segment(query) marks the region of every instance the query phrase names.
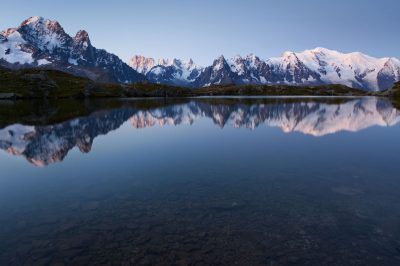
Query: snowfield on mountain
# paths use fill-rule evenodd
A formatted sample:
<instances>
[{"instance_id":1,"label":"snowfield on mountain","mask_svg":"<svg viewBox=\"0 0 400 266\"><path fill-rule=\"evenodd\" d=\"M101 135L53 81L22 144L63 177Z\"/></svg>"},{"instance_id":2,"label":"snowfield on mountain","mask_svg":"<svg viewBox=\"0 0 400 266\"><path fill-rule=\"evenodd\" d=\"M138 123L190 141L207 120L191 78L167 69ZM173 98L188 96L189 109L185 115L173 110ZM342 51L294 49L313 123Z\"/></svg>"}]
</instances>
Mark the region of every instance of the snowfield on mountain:
<instances>
[{"instance_id":1,"label":"snowfield on mountain","mask_svg":"<svg viewBox=\"0 0 400 266\"><path fill-rule=\"evenodd\" d=\"M234 84L238 85L247 84L263 84L310 85L339 84L370 91L377 91L389 89L395 82L400 81L400 60L392 57L376 58L358 52L350 53L343 53L319 47L314 49L301 52L284 52L282 56L263 60L253 54L243 57L238 55L228 60L222 55L214 61L212 65L207 67L190 67L186 64L176 64L168 62L183 62L179 59L157 60L136 55L130 60L129 65L136 70L146 75L150 82L172 84L176 85L185 84L192 87L204 87L214 85ZM166 66L171 66L166 79ZM185 69L189 74L185 80ZM195 65L191 59L191 65Z\"/></svg>"}]
</instances>

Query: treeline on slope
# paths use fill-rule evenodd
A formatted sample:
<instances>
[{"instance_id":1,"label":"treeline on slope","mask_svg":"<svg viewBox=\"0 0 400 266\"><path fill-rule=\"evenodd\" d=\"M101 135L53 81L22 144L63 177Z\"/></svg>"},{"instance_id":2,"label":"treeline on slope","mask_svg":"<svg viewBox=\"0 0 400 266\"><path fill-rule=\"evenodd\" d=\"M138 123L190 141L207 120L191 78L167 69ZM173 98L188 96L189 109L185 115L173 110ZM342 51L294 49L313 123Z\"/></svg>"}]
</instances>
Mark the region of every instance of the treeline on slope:
<instances>
[{"instance_id":1,"label":"treeline on slope","mask_svg":"<svg viewBox=\"0 0 400 266\"><path fill-rule=\"evenodd\" d=\"M390 97L392 100L393 104L396 108L400 109L400 82L398 82L394 84L394 85L391 89L385 90L387 91L382 92L382 96Z\"/></svg>"},{"instance_id":2,"label":"treeline on slope","mask_svg":"<svg viewBox=\"0 0 400 266\"><path fill-rule=\"evenodd\" d=\"M128 85L124 85L111 83L99 83L86 78L76 76L56 70L36 69L27 69L13 70L0 68L0 98L21 99L40 99L44 98L49 99L76 98L131 97L165 97L167 90L169 95L174 96L184 95L189 89L164 85L157 85L146 82L142 82Z\"/></svg>"},{"instance_id":3,"label":"treeline on slope","mask_svg":"<svg viewBox=\"0 0 400 266\"><path fill-rule=\"evenodd\" d=\"M400 82L396 82L393 86L392 88L382 92L381 94L384 96L387 96L400 100Z\"/></svg>"},{"instance_id":4,"label":"treeline on slope","mask_svg":"<svg viewBox=\"0 0 400 266\"><path fill-rule=\"evenodd\" d=\"M44 69L28 69L12 70L4 68L0 68L0 98L5 99L31 99L35 98L42 99L83 98L122 97L184 97L207 96L242 96L283 95L294 95L339 96L358 96L369 95L398 96L399 91L390 90L380 93L370 93L357 89L350 88L343 85L300 86L278 85L227 85L206 87L197 89L191 89L182 87L142 82L126 85L106 83L99 83L86 78L76 76L56 70ZM394 87L399 88L399 82Z\"/></svg>"}]
</instances>

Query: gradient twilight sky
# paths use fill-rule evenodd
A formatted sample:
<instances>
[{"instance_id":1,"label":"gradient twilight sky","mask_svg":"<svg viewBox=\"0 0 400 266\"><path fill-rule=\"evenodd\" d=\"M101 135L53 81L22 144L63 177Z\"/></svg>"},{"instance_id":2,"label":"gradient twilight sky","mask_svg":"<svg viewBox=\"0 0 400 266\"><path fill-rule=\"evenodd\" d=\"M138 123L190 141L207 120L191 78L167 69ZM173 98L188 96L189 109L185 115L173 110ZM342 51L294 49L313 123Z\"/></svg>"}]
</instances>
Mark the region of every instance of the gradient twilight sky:
<instances>
[{"instance_id":1,"label":"gradient twilight sky","mask_svg":"<svg viewBox=\"0 0 400 266\"><path fill-rule=\"evenodd\" d=\"M248 0L244 1L224 0L191 0L181 1L173 0L131 1L117 0L109 1L71 0L67 1L53 0L20 0L2 2L0 10L0 30L17 26L26 18L36 15L58 20L68 34L73 36L80 28L88 31L93 45L98 48L103 48L118 55L125 60L136 54L159 58L175 57L184 59L191 58L200 65L208 65L221 54L230 57L237 54L244 55L254 53L262 58L278 56L285 51L300 51L320 46L345 52L359 51L377 57L392 56L400 58L400 0L335 0L292 0Z\"/></svg>"}]
</instances>

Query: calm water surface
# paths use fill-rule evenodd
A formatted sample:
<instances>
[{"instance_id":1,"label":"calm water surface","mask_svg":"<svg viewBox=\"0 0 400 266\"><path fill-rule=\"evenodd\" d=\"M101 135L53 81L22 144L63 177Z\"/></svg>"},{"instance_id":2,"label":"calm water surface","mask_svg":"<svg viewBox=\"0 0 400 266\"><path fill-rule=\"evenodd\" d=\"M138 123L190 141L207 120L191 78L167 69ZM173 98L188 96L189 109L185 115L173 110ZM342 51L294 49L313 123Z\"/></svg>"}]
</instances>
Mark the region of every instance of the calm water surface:
<instances>
[{"instance_id":1,"label":"calm water surface","mask_svg":"<svg viewBox=\"0 0 400 266\"><path fill-rule=\"evenodd\" d=\"M0 265L387 265L400 265L400 112L387 100L375 98L320 99L316 98L204 98L183 100L143 100L87 102L62 101L49 103L0 102L0 248Z\"/></svg>"}]
</instances>

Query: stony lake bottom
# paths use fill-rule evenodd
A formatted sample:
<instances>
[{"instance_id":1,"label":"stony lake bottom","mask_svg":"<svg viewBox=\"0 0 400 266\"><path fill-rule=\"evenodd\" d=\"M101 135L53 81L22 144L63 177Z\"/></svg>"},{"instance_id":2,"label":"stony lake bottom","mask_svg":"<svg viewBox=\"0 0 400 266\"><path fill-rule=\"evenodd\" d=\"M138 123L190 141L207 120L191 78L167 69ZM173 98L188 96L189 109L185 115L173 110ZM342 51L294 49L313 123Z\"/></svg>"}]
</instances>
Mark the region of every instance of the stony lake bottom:
<instances>
[{"instance_id":1,"label":"stony lake bottom","mask_svg":"<svg viewBox=\"0 0 400 266\"><path fill-rule=\"evenodd\" d=\"M286 98L229 98L109 100L74 102L63 101L39 104L20 102L0 102L0 265L400 265L400 112L388 100L379 98Z\"/></svg>"}]
</instances>

